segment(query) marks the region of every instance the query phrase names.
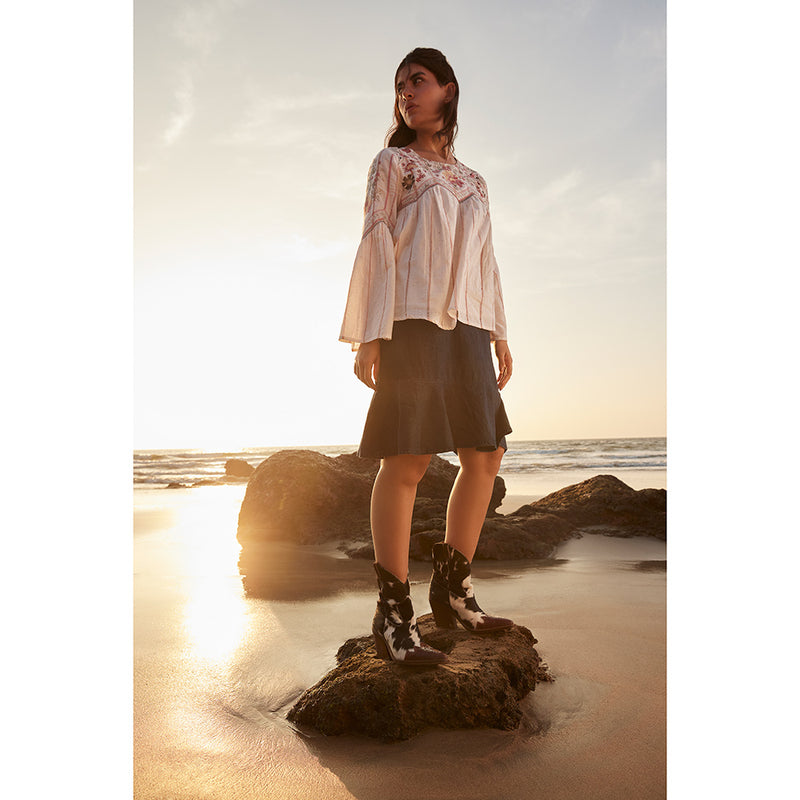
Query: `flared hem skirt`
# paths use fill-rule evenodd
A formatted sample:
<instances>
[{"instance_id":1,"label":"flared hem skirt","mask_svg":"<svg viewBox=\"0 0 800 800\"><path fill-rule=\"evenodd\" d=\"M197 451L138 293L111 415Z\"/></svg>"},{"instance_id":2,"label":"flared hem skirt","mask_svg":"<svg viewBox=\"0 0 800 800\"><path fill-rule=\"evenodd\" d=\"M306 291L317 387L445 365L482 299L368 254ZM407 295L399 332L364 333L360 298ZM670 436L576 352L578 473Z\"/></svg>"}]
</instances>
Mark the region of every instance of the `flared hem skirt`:
<instances>
[{"instance_id":1,"label":"flared hem skirt","mask_svg":"<svg viewBox=\"0 0 800 800\"><path fill-rule=\"evenodd\" d=\"M507 449L505 436L512 432L497 385L492 359L489 331L458 322L453 330L444 330L428 320L410 319L393 322L392 340L381 340L379 373L376 388L369 408L358 455L367 458L379 458L402 454L435 454L465 448L493 451L499 447Z\"/></svg>"}]
</instances>

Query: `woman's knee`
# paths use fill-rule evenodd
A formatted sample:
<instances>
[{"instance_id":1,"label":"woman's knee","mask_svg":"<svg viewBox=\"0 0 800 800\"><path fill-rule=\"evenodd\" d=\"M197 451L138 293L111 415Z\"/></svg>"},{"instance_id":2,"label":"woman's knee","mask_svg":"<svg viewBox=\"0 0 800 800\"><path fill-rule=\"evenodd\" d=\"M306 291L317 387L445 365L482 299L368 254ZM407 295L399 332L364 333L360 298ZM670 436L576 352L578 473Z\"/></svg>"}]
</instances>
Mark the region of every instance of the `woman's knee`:
<instances>
[{"instance_id":1,"label":"woman's knee","mask_svg":"<svg viewBox=\"0 0 800 800\"><path fill-rule=\"evenodd\" d=\"M462 469L483 474L494 477L498 474L505 451L501 446L492 451L480 451L474 448L464 449L460 449L458 452L459 459Z\"/></svg>"},{"instance_id":2,"label":"woman's knee","mask_svg":"<svg viewBox=\"0 0 800 800\"><path fill-rule=\"evenodd\" d=\"M402 454L400 455L387 457L382 460L380 470L385 476L402 483L416 486L425 474L430 463L431 455Z\"/></svg>"}]
</instances>

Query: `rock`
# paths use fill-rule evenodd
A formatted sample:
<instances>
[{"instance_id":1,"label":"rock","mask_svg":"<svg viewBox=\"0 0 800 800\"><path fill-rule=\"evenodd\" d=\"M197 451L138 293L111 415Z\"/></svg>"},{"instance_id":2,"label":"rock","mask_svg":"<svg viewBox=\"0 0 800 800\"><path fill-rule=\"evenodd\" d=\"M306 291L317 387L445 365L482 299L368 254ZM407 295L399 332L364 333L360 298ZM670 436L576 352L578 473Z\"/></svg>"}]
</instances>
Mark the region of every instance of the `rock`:
<instances>
[{"instance_id":1,"label":"rock","mask_svg":"<svg viewBox=\"0 0 800 800\"><path fill-rule=\"evenodd\" d=\"M537 641L526 627L518 626L500 632L478 635L462 630L436 629L431 613L418 618L421 635L424 641L448 654L449 663L431 667L411 667L378 659L371 635L345 641L337 654L338 665L312 687L303 693L288 715L290 722L311 727L326 735L358 734L387 741L406 740L430 727L453 729L486 727L513 731L523 718L519 703L540 681L552 679L533 646Z\"/></svg>"},{"instance_id":2,"label":"rock","mask_svg":"<svg viewBox=\"0 0 800 800\"><path fill-rule=\"evenodd\" d=\"M409 557L416 560L432 562L432 551L433 545L444 540L445 536L445 525L441 524L439 528L426 529L413 533L410 539L409 552Z\"/></svg>"},{"instance_id":3,"label":"rock","mask_svg":"<svg viewBox=\"0 0 800 800\"><path fill-rule=\"evenodd\" d=\"M250 477L239 515L237 536L240 542L255 541L291 541L302 544L316 543L334 539L363 539L369 537L369 508L372 480L366 471L353 469L348 462L341 462L317 452L308 450L286 450L274 454L262 462Z\"/></svg>"},{"instance_id":4,"label":"rock","mask_svg":"<svg viewBox=\"0 0 800 800\"><path fill-rule=\"evenodd\" d=\"M575 527L555 515L543 515L523 517L506 517L499 515L485 520L474 558L478 560L501 560L542 559L551 557L558 544L576 535ZM436 519L432 523L441 523L440 526L422 529L412 533L409 546L409 557L416 560L432 562L432 545L445 539L445 521ZM345 549L346 554L351 558L361 558L374 560L374 551L371 542Z\"/></svg>"},{"instance_id":5,"label":"rock","mask_svg":"<svg viewBox=\"0 0 800 800\"><path fill-rule=\"evenodd\" d=\"M544 514L550 514L572 525L579 532L604 533L617 536L653 536L660 539L666 539L666 489L650 489L634 490L613 475L599 475L552 493L513 512L511 516L519 517Z\"/></svg>"},{"instance_id":6,"label":"rock","mask_svg":"<svg viewBox=\"0 0 800 800\"><path fill-rule=\"evenodd\" d=\"M370 540L369 507L372 485L379 466L378 459L363 459L352 453L332 458L311 450L287 450L278 452L261 463L251 475L240 511L237 537L241 543L252 541L290 541L306 544L342 539L356 543ZM459 469L435 454L418 488L414 517L415 524L436 517L443 531L447 499ZM504 480L497 476L489 508L493 510L500 505L506 492Z\"/></svg>"},{"instance_id":7,"label":"rock","mask_svg":"<svg viewBox=\"0 0 800 800\"><path fill-rule=\"evenodd\" d=\"M481 560L504 560L549 558L553 553L557 545L575 535L575 527L554 515L544 514L536 516L516 517L512 516L488 518L484 523L474 558Z\"/></svg>"},{"instance_id":8,"label":"rock","mask_svg":"<svg viewBox=\"0 0 800 800\"><path fill-rule=\"evenodd\" d=\"M245 478L249 478L256 469L246 461L241 459L228 459L225 464L225 472L226 476Z\"/></svg>"}]
</instances>

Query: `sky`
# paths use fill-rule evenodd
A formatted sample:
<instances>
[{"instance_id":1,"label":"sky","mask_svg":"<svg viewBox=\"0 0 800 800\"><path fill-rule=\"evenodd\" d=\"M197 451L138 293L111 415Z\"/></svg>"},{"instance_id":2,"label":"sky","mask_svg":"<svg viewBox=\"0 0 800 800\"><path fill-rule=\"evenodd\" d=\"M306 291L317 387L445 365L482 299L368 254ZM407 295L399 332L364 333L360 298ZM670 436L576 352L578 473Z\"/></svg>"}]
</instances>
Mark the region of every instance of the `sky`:
<instances>
[{"instance_id":1,"label":"sky","mask_svg":"<svg viewBox=\"0 0 800 800\"><path fill-rule=\"evenodd\" d=\"M457 74L461 91L456 156L488 181L496 254L503 282L514 374L502 396L517 440L657 436L666 435L666 8L660 0L546 0L385 4L370 2L256 2L252 0L137 0L134 6L134 446L138 449L181 447L220 448L358 443L371 392L353 376L351 348L337 340L350 274L360 235L367 170L391 123L393 74L403 56L418 45L443 50Z\"/></svg>"}]
</instances>

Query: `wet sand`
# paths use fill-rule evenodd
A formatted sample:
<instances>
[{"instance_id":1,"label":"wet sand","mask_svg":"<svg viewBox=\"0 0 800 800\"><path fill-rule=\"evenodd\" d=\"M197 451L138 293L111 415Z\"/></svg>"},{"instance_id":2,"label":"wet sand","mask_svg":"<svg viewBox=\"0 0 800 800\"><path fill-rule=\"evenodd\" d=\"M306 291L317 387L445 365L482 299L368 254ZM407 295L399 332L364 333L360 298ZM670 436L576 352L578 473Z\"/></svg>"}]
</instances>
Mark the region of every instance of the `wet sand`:
<instances>
[{"instance_id":1,"label":"wet sand","mask_svg":"<svg viewBox=\"0 0 800 800\"><path fill-rule=\"evenodd\" d=\"M491 562L475 566L475 586L481 605L531 628L557 682L539 685L524 703L525 720L518 731L430 731L408 742L386 744L353 737L327 738L293 730L284 715L299 694L335 664L335 651L346 638L367 633L375 601L370 563L340 558L332 548L301 549L279 544L264 551L266 569L254 597L244 595L234 529L243 486L200 489L136 491L134 770L136 800L347 798L393 800L406 797L479 799L488 798L661 798L666 796L666 547L655 540L590 536L565 543L551 562ZM424 613L429 565L411 563L412 594L418 613Z\"/></svg>"}]
</instances>

